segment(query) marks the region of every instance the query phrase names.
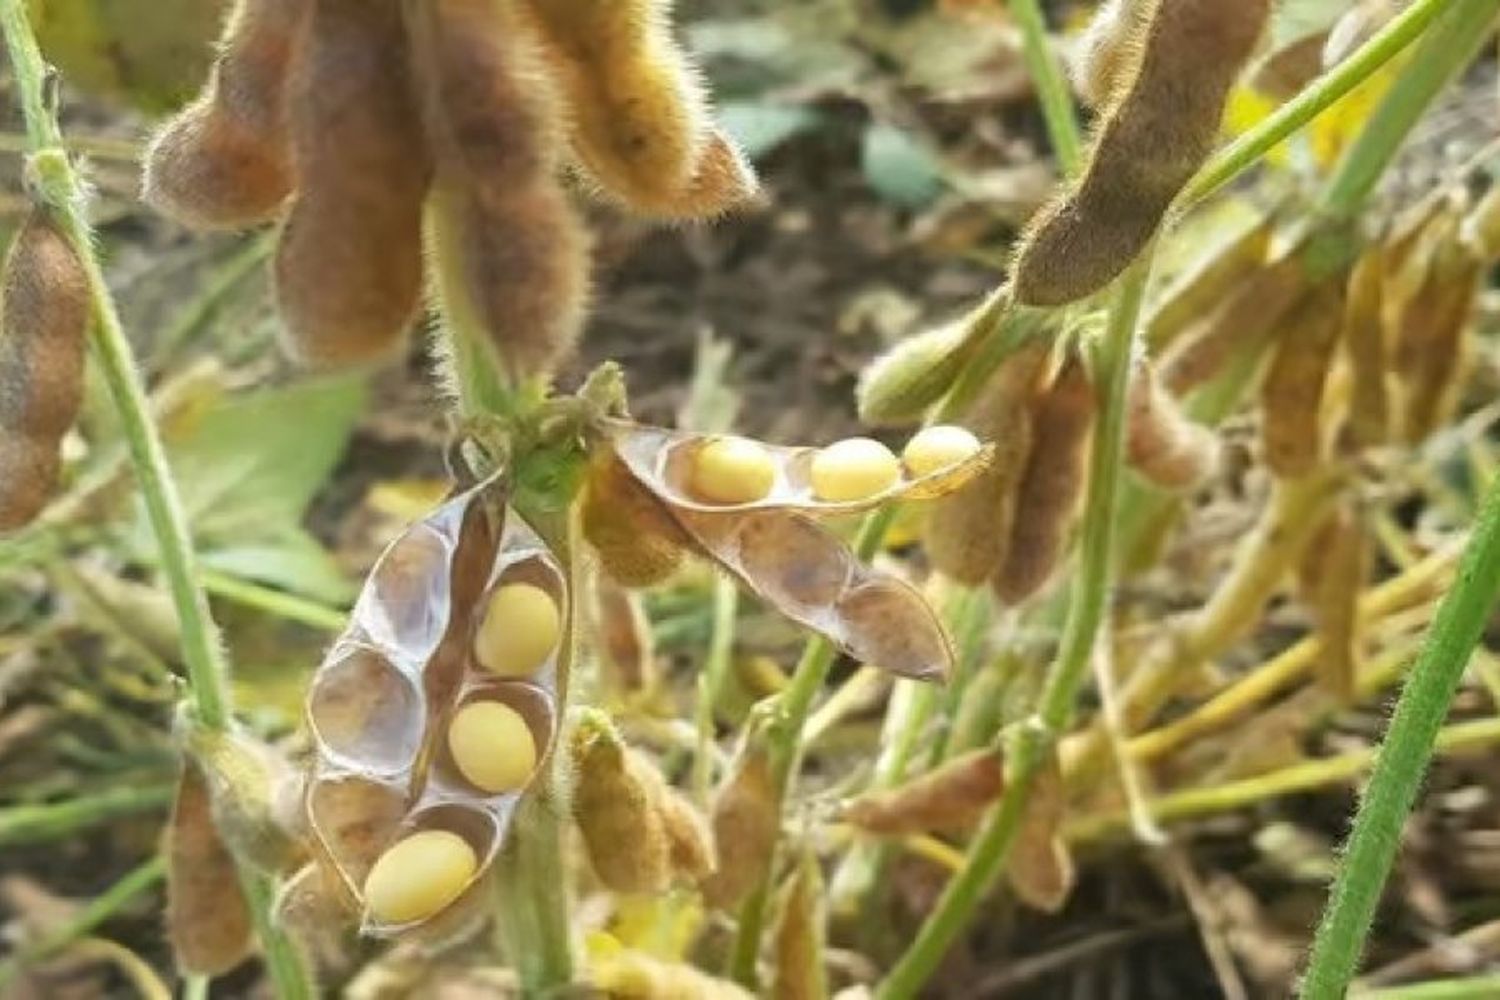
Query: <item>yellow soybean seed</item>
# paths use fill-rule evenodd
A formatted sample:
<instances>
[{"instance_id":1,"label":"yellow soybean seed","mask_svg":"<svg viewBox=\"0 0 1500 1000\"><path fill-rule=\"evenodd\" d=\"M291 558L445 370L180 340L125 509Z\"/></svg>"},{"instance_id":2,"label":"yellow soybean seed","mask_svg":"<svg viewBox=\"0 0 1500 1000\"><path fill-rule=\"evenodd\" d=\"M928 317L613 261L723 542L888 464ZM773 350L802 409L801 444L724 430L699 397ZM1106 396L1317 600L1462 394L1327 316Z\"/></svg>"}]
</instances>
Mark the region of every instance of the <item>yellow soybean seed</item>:
<instances>
[{"instance_id":1,"label":"yellow soybean seed","mask_svg":"<svg viewBox=\"0 0 1500 1000\"><path fill-rule=\"evenodd\" d=\"M479 663L490 672L505 677L523 677L532 674L546 661L558 644L562 618L556 603L548 592L532 584L515 583L501 586L494 591L474 639L474 654Z\"/></svg>"},{"instance_id":2,"label":"yellow soybean seed","mask_svg":"<svg viewBox=\"0 0 1500 1000\"><path fill-rule=\"evenodd\" d=\"M534 737L524 718L510 706L497 701L482 701L469 704L456 713L448 728L448 745L454 763L464 778L482 790L494 794L517 790L526 784L536 767L537 753Z\"/></svg>"},{"instance_id":3,"label":"yellow soybean seed","mask_svg":"<svg viewBox=\"0 0 1500 1000\"><path fill-rule=\"evenodd\" d=\"M980 450L981 444L978 438L966 428L954 425L937 425L921 430L909 440L902 453L902 459L908 472L918 478L929 475L966 461Z\"/></svg>"},{"instance_id":4,"label":"yellow soybean seed","mask_svg":"<svg viewBox=\"0 0 1500 1000\"><path fill-rule=\"evenodd\" d=\"M694 493L706 501L728 504L746 503L761 500L771 492L775 481L775 466L771 454L757 442L738 437L721 437L704 444L695 454L690 485Z\"/></svg>"},{"instance_id":5,"label":"yellow soybean seed","mask_svg":"<svg viewBox=\"0 0 1500 1000\"><path fill-rule=\"evenodd\" d=\"M374 864L364 884L365 903L371 916L384 923L403 924L426 919L441 911L457 898L476 872L478 863L475 851L463 838L447 830L429 830L413 834L386 850Z\"/></svg>"},{"instance_id":6,"label":"yellow soybean seed","mask_svg":"<svg viewBox=\"0 0 1500 1000\"><path fill-rule=\"evenodd\" d=\"M839 441L819 451L812 460L810 474L814 493L821 499L838 502L862 500L892 488L900 480L900 466L895 456L883 443L863 437Z\"/></svg>"}]
</instances>

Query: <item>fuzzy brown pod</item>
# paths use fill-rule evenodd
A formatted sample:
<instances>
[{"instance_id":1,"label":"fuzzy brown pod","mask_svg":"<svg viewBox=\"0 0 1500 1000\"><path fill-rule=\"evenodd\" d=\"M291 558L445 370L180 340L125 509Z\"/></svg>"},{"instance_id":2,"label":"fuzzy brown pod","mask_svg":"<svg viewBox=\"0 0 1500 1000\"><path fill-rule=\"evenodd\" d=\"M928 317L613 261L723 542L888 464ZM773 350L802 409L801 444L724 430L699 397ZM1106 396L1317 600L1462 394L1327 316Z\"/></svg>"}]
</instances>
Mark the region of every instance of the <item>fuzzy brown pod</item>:
<instances>
[{"instance_id":1,"label":"fuzzy brown pod","mask_svg":"<svg viewBox=\"0 0 1500 1000\"><path fill-rule=\"evenodd\" d=\"M1071 74L1075 89L1091 107L1104 107L1115 97L1139 54L1135 50L1138 46L1142 23L1150 11L1150 3L1145 0L1106 0L1095 12L1077 43Z\"/></svg>"},{"instance_id":2,"label":"fuzzy brown pod","mask_svg":"<svg viewBox=\"0 0 1500 1000\"><path fill-rule=\"evenodd\" d=\"M848 803L843 810L843 818L864 831L885 836L940 833L960 833L971 829L1004 790L1004 771L1002 755L995 749L981 748L957 756L929 771L894 788L866 793Z\"/></svg>"},{"instance_id":3,"label":"fuzzy brown pod","mask_svg":"<svg viewBox=\"0 0 1500 1000\"><path fill-rule=\"evenodd\" d=\"M694 547L693 540L658 499L640 483L612 449L602 449L592 461L585 484L580 516L582 533L592 547L605 574L625 587L645 587L664 581L678 569L686 552Z\"/></svg>"},{"instance_id":4,"label":"fuzzy brown pod","mask_svg":"<svg viewBox=\"0 0 1500 1000\"><path fill-rule=\"evenodd\" d=\"M1361 658L1360 651L1358 611L1359 598L1370 572L1372 557L1370 540L1357 507L1346 499L1326 520L1313 538L1299 568L1300 588L1314 618L1320 649L1315 675L1320 685L1333 696L1347 703L1354 695Z\"/></svg>"},{"instance_id":5,"label":"fuzzy brown pod","mask_svg":"<svg viewBox=\"0 0 1500 1000\"><path fill-rule=\"evenodd\" d=\"M1076 880L1076 871L1071 854L1061 832L1066 812L1066 791L1057 753L1052 749L1036 771L1007 866L1007 878L1018 898L1028 906L1050 913L1060 910L1071 893Z\"/></svg>"},{"instance_id":6,"label":"fuzzy brown pod","mask_svg":"<svg viewBox=\"0 0 1500 1000\"><path fill-rule=\"evenodd\" d=\"M1261 344L1306 290L1305 269L1295 253L1287 252L1247 277L1225 296L1222 302L1199 322L1185 329L1162 356L1160 371L1166 387L1179 398L1213 379L1240 351Z\"/></svg>"},{"instance_id":7,"label":"fuzzy brown pod","mask_svg":"<svg viewBox=\"0 0 1500 1000\"><path fill-rule=\"evenodd\" d=\"M762 882L769 873L780 828L780 800L773 778L768 748L753 729L743 741L732 768L716 794L711 809L710 821L718 863L714 872L699 883L705 899L712 906L722 909L733 908L754 888Z\"/></svg>"},{"instance_id":8,"label":"fuzzy brown pod","mask_svg":"<svg viewBox=\"0 0 1500 1000\"><path fill-rule=\"evenodd\" d=\"M1242 285L1257 271L1265 266L1274 229L1271 219L1261 219L1232 234L1220 244L1206 251L1196 265L1184 271L1155 301L1145 322L1145 340L1153 354L1159 355L1184 333L1217 308L1224 299Z\"/></svg>"},{"instance_id":9,"label":"fuzzy brown pod","mask_svg":"<svg viewBox=\"0 0 1500 1000\"><path fill-rule=\"evenodd\" d=\"M560 701L567 676L573 611L570 588L560 563L534 530L506 508L503 482L491 479L455 496L400 535L377 561L352 612L350 625L334 644L312 680L306 715L316 751L303 802L315 852L368 936L415 933L428 940L457 934L479 915L480 885L501 848L518 802L540 772L555 742Z\"/></svg>"},{"instance_id":10,"label":"fuzzy brown pod","mask_svg":"<svg viewBox=\"0 0 1500 1000\"><path fill-rule=\"evenodd\" d=\"M1383 249L1379 243L1366 250L1355 264L1349 276L1341 338L1349 364L1351 383L1348 421L1351 439L1356 447L1373 447L1386 443L1390 432L1391 408L1388 384L1390 360L1383 318Z\"/></svg>"},{"instance_id":11,"label":"fuzzy brown pod","mask_svg":"<svg viewBox=\"0 0 1500 1000\"><path fill-rule=\"evenodd\" d=\"M185 974L215 976L228 972L248 957L254 941L249 909L242 891L234 860L217 830L208 784L195 764L187 763L182 769L173 810L166 832L167 878L167 930L179 971Z\"/></svg>"},{"instance_id":12,"label":"fuzzy brown pod","mask_svg":"<svg viewBox=\"0 0 1500 1000\"><path fill-rule=\"evenodd\" d=\"M1228 4L1212 0L1157 0L1124 45L1131 54L1129 68L1118 73L1116 92L1101 113L1102 123L1080 181L1039 212L1026 230L1012 270L1017 302L1048 307L1074 301L1100 290L1129 264L1152 236L1174 198L1214 147L1228 91L1259 41L1270 12L1271 0L1245 0Z\"/></svg>"},{"instance_id":13,"label":"fuzzy brown pod","mask_svg":"<svg viewBox=\"0 0 1500 1000\"><path fill-rule=\"evenodd\" d=\"M296 185L288 124L288 86L314 0L239 0L228 20L208 82L196 100L168 122L155 137L146 155L142 196L149 204L185 225L203 229L237 229L268 222L277 216Z\"/></svg>"},{"instance_id":14,"label":"fuzzy brown pod","mask_svg":"<svg viewBox=\"0 0 1500 1000\"><path fill-rule=\"evenodd\" d=\"M1261 386L1262 445L1267 466L1279 476L1294 477L1307 474L1318 464L1324 443L1323 422L1321 418L1324 390L1344 319L1344 291L1342 278L1324 283L1303 297L1281 325L1274 354Z\"/></svg>"},{"instance_id":15,"label":"fuzzy brown pod","mask_svg":"<svg viewBox=\"0 0 1500 1000\"><path fill-rule=\"evenodd\" d=\"M791 875L781 893L772 933L772 970L769 995L776 1000L824 1000L828 995L827 975L824 962L826 951L826 897L822 875L816 856L811 850L802 850Z\"/></svg>"},{"instance_id":16,"label":"fuzzy brown pod","mask_svg":"<svg viewBox=\"0 0 1500 1000\"><path fill-rule=\"evenodd\" d=\"M269 745L238 728L222 731L190 726L182 737L184 753L195 765L208 790L216 828L236 858L272 875L292 871L306 859L301 843L300 778L282 754Z\"/></svg>"},{"instance_id":17,"label":"fuzzy brown pod","mask_svg":"<svg viewBox=\"0 0 1500 1000\"><path fill-rule=\"evenodd\" d=\"M515 380L549 373L572 348L582 327L590 275L589 237L558 180L556 123L567 117L546 82L545 69L534 52L518 7L481 0L436 0L416 10L413 31L426 129L439 170L428 219L440 293L451 321L461 329L486 333L496 359Z\"/></svg>"},{"instance_id":18,"label":"fuzzy brown pod","mask_svg":"<svg viewBox=\"0 0 1500 1000\"><path fill-rule=\"evenodd\" d=\"M90 296L87 274L77 251L46 210L39 207L30 211L8 250L0 280L0 533L17 530L34 520L55 491L61 467L61 441L76 420L82 401Z\"/></svg>"},{"instance_id":19,"label":"fuzzy brown pod","mask_svg":"<svg viewBox=\"0 0 1500 1000\"><path fill-rule=\"evenodd\" d=\"M1436 249L1425 281L1400 312L1395 331L1393 369L1399 389L1399 413L1402 436L1408 444L1416 444L1441 426L1458 390L1459 376L1464 358L1464 334L1475 306L1484 266L1455 239L1449 239Z\"/></svg>"},{"instance_id":20,"label":"fuzzy brown pod","mask_svg":"<svg viewBox=\"0 0 1500 1000\"><path fill-rule=\"evenodd\" d=\"M296 358L315 367L362 364L388 360L400 351L422 303L422 211L432 171L410 79L407 38L399 0L307 0L313 5L305 48L290 82L290 131L298 186L275 256L276 295L288 347Z\"/></svg>"},{"instance_id":21,"label":"fuzzy brown pod","mask_svg":"<svg viewBox=\"0 0 1500 1000\"><path fill-rule=\"evenodd\" d=\"M1019 486L1029 459L1033 439L1032 406L1049 373L1051 347L1038 341L1024 345L1003 361L962 423L982 439L993 442L994 454L989 462L968 484L931 504L923 527L924 549L936 568L958 582L972 586L985 582L1004 563L1009 551Z\"/></svg>"},{"instance_id":22,"label":"fuzzy brown pod","mask_svg":"<svg viewBox=\"0 0 1500 1000\"><path fill-rule=\"evenodd\" d=\"M590 963L591 986L601 995L616 1000L751 1000L753 994L731 981L710 976L685 962L672 962L634 949L618 949L594 957Z\"/></svg>"},{"instance_id":23,"label":"fuzzy brown pod","mask_svg":"<svg viewBox=\"0 0 1500 1000\"><path fill-rule=\"evenodd\" d=\"M1048 582L1061 559L1086 487L1088 451L1098 405L1095 390L1082 355L1075 350L1065 358L1050 386L1035 397L1032 410L1032 445L1017 493L1010 542L1005 558L991 579L994 592L1005 603L1016 604L1036 593Z\"/></svg>"},{"instance_id":24,"label":"fuzzy brown pod","mask_svg":"<svg viewBox=\"0 0 1500 1000\"><path fill-rule=\"evenodd\" d=\"M585 711L579 715L571 738L575 776L572 806L574 819L582 835L593 870L605 886L620 893L658 893L667 890L676 876L698 879L712 870L712 853L705 826L649 760L626 746L606 716L596 711Z\"/></svg>"},{"instance_id":25,"label":"fuzzy brown pod","mask_svg":"<svg viewBox=\"0 0 1500 1000\"><path fill-rule=\"evenodd\" d=\"M1218 465L1219 440L1211 429L1191 420L1161 383L1153 365L1142 356L1134 361L1127 395L1126 458L1131 467L1152 483L1166 490L1183 491L1196 487L1213 474Z\"/></svg>"}]
</instances>

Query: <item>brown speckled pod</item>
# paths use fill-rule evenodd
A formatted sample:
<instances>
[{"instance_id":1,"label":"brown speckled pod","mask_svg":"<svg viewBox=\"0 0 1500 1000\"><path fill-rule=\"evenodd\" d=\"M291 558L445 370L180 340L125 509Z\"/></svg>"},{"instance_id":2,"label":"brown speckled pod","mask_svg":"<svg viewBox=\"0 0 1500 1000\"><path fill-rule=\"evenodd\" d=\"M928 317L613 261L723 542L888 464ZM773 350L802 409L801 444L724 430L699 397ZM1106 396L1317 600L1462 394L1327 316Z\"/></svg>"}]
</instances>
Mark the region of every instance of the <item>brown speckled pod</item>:
<instances>
[{"instance_id":1,"label":"brown speckled pod","mask_svg":"<svg viewBox=\"0 0 1500 1000\"><path fill-rule=\"evenodd\" d=\"M1146 16L1139 18L1136 36L1122 43L1131 54L1129 67L1121 70L1114 100L1101 112L1102 123L1088 164L1079 182L1038 213L1024 236L1012 271L1016 301L1029 305L1059 305L1085 297L1101 289L1127 266L1151 238L1174 197L1206 158L1216 140L1228 91L1256 46L1270 12L1271 0L1155 0Z\"/></svg>"},{"instance_id":2,"label":"brown speckled pod","mask_svg":"<svg viewBox=\"0 0 1500 1000\"><path fill-rule=\"evenodd\" d=\"M26 217L9 250L0 279L0 533L16 530L35 518L55 490L61 465L60 449L63 438L76 419L82 400L90 296L87 277L76 250L44 210L37 207Z\"/></svg>"},{"instance_id":3,"label":"brown speckled pod","mask_svg":"<svg viewBox=\"0 0 1500 1000\"><path fill-rule=\"evenodd\" d=\"M1005 559L991 580L996 594L1004 603L1018 603L1040 590L1052 575L1062 557L1086 485L1088 450L1098 406L1095 391L1082 357L1075 351L1066 358L1051 385L1036 398L1032 412L1033 442L1016 501L1010 545Z\"/></svg>"},{"instance_id":4,"label":"brown speckled pod","mask_svg":"<svg viewBox=\"0 0 1500 1000\"><path fill-rule=\"evenodd\" d=\"M202 229L241 228L266 222L278 215L295 185L288 125L288 83L303 40L312 0L239 0L227 23L210 78L199 97L166 124L156 136L146 157L142 197L163 213L187 225Z\"/></svg>"},{"instance_id":5,"label":"brown speckled pod","mask_svg":"<svg viewBox=\"0 0 1500 1000\"><path fill-rule=\"evenodd\" d=\"M1261 387L1262 437L1265 461L1271 470L1281 476L1301 476L1311 471L1319 461L1324 437L1321 416L1324 388L1344 318L1343 281L1329 281L1308 293L1291 311L1278 332L1278 343Z\"/></svg>"},{"instance_id":6,"label":"brown speckled pod","mask_svg":"<svg viewBox=\"0 0 1500 1000\"><path fill-rule=\"evenodd\" d=\"M518 714L533 742L533 781L554 745L571 649L572 595L559 561L531 528L506 508L502 484L492 479L456 496L396 538L372 570L345 632L334 644L313 679L306 710L316 752L306 788L305 809L317 857L350 907L361 914L362 933L381 937L416 932L426 939L455 935L483 914L478 891L500 850L515 809L527 786L493 793L477 785L459 768L450 745L450 723L465 709L479 702L497 702ZM392 844L417 831L448 830L470 845L478 867L451 904L419 920L395 924L379 919L366 908L363 887L376 861ZM531 648L531 635L495 636L485 625L492 596L519 583L544 593L557 613L557 640L539 663L500 675L485 668L475 646L495 642Z\"/></svg>"},{"instance_id":7,"label":"brown speckled pod","mask_svg":"<svg viewBox=\"0 0 1500 1000\"><path fill-rule=\"evenodd\" d=\"M304 53L291 82L290 126L298 186L275 258L276 295L290 352L308 365L331 366L387 361L401 350L420 307L423 280L422 207L432 171L408 72L408 45L398 0L308 0L313 6Z\"/></svg>"},{"instance_id":8,"label":"brown speckled pod","mask_svg":"<svg viewBox=\"0 0 1500 1000\"><path fill-rule=\"evenodd\" d=\"M241 889L235 862L216 829L208 786L197 766L190 763L183 768L166 837L166 852L168 860L167 929L179 971L186 975L221 975L241 963L251 952L253 936L249 910Z\"/></svg>"}]
</instances>

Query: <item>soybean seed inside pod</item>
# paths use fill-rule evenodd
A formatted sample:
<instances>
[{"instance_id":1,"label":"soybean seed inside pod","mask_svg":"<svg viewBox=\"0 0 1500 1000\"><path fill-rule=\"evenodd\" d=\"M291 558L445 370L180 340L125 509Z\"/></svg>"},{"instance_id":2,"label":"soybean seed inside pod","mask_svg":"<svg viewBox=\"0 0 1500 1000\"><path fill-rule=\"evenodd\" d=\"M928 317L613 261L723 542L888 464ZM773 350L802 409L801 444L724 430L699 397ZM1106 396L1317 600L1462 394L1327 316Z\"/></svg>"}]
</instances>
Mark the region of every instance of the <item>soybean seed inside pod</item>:
<instances>
[{"instance_id":1,"label":"soybean seed inside pod","mask_svg":"<svg viewBox=\"0 0 1500 1000\"><path fill-rule=\"evenodd\" d=\"M966 428L955 425L937 425L921 430L909 440L902 453L902 461L911 476L918 478L927 476L967 461L980 451L982 446L977 436Z\"/></svg>"},{"instance_id":2,"label":"soybean seed inside pod","mask_svg":"<svg viewBox=\"0 0 1500 1000\"><path fill-rule=\"evenodd\" d=\"M884 444L869 438L851 438L836 443L818 451L811 462L810 477L814 493L820 499L837 502L849 502L863 500L892 488L900 480L900 466L894 454Z\"/></svg>"},{"instance_id":3,"label":"soybean seed inside pod","mask_svg":"<svg viewBox=\"0 0 1500 1000\"><path fill-rule=\"evenodd\" d=\"M421 921L438 913L457 899L478 870L478 859L473 847L461 837L447 830L428 830L412 834L385 851L376 861L364 883L365 904L371 916L383 923L397 925Z\"/></svg>"},{"instance_id":4,"label":"soybean seed inside pod","mask_svg":"<svg viewBox=\"0 0 1500 1000\"><path fill-rule=\"evenodd\" d=\"M536 768L537 754L535 739L524 717L512 707L499 701L478 701L466 705L455 714L448 728L448 746L453 762L463 777L483 791L494 794L518 790L525 785Z\"/></svg>"},{"instance_id":5,"label":"soybean seed inside pod","mask_svg":"<svg viewBox=\"0 0 1500 1000\"><path fill-rule=\"evenodd\" d=\"M757 442L738 437L720 437L703 444L692 457L691 490L706 502L736 504L755 502L768 496L775 484L776 468L771 454Z\"/></svg>"},{"instance_id":6,"label":"soybean seed inside pod","mask_svg":"<svg viewBox=\"0 0 1500 1000\"><path fill-rule=\"evenodd\" d=\"M546 590L529 583L512 583L499 586L491 596L474 638L474 656L486 670L503 677L528 677L542 666L558 645L561 629L561 615L556 602Z\"/></svg>"}]
</instances>

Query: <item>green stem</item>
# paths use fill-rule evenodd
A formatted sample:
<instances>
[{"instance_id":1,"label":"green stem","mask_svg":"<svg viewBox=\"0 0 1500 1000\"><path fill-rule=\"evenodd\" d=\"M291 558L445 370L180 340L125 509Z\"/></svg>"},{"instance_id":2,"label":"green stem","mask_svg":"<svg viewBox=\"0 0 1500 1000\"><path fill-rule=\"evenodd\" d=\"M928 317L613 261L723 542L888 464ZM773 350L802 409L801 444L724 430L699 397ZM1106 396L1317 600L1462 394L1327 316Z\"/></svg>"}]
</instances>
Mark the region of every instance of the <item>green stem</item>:
<instances>
[{"instance_id":1,"label":"green stem","mask_svg":"<svg viewBox=\"0 0 1500 1000\"><path fill-rule=\"evenodd\" d=\"M293 622L330 633L340 633L348 624L348 610L334 608L292 593L278 590L228 574L213 570L202 570L200 579L206 591L220 598Z\"/></svg>"},{"instance_id":2,"label":"green stem","mask_svg":"<svg viewBox=\"0 0 1500 1000\"><path fill-rule=\"evenodd\" d=\"M0 810L0 847L45 842L64 838L83 828L104 823L116 818L135 815L165 809L172 801L175 789L173 785L137 787L126 785L103 792L55 803L17 805Z\"/></svg>"},{"instance_id":3,"label":"green stem","mask_svg":"<svg viewBox=\"0 0 1500 1000\"><path fill-rule=\"evenodd\" d=\"M180 623L182 650L197 716L203 725L220 730L228 723L230 713L225 660L197 578L195 554L162 444L155 428L133 354L94 250L91 228L83 212L86 194L67 156L53 110L45 98L48 71L31 30L23 0L0 0L0 16L32 152L31 161L39 191L82 260L91 296L93 346L115 403L160 553L161 564Z\"/></svg>"},{"instance_id":4,"label":"green stem","mask_svg":"<svg viewBox=\"0 0 1500 1000\"><path fill-rule=\"evenodd\" d=\"M1197 201L1213 193L1259 161L1269 151L1367 79L1415 40L1435 18L1449 7L1453 0L1417 0L1339 64L1326 72L1249 131L1221 150L1198 172L1179 197L1179 206Z\"/></svg>"},{"instance_id":5,"label":"green stem","mask_svg":"<svg viewBox=\"0 0 1500 1000\"><path fill-rule=\"evenodd\" d=\"M1039 101L1058 163L1066 176L1075 175L1083 164L1083 140L1069 85L1050 42L1043 13L1038 0L1009 0L1008 9L1021 31L1024 58Z\"/></svg>"},{"instance_id":6,"label":"green stem","mask_svg":"<svg viewBox=\"0 0 1500 1000\"><path fill-rule=\"evenodd\" d=\"M1356 1000L1488 1000L1500 995L1500 975L1491 975L1432 981L1378 989L1357 991L1353 995Z\"/></svg>"},{"instance_id":7,"label":"green stem","mask_svg":"<svg viewBox=\"0 0 1500 1000\"><path fill-rule=\"evenodd\" d=\"M1332 1000L1344 996L1357 967L1379 898L1400 844L1402 827L1414 802L1433 751L1434 743L1471 653L1500 594L1500 488L1491 487L1466 548L1453 585L1440 604L1423 649L1402 692L1353 827L1324 918L1318 932L1302 994L1307 1000Z\"/></svg>"},{"instance_id":8,"label":"green stem","mask_svg":"<svg viewBox=\"0 0 1500 1000\"><path fill-rule=\"evenodd\" d=\"M128 873L106 891L92 900L78 913L65 923L46 934L37 941L22 948L19 952L0 963L0 989L27 965L50 956L98 927L140 896L157 885L166 875L165 859L158 854Z\"/></svg>"},{"instance_id":9,"label":"green stem","mask_svg":"<svg viewBox=\"0 0 1500 1000\"><path fill-rule=\"evenodd\" d=\"M568 896L567 874L563 856L565 837L555 792L527 797L518 811L510 845L498 862L496 914L498 934L505 954L521 983L522 997L548 997L574 980L572 940L566 901Z\"/></svg>"},{"instance_id":10,"label":"green stem","mask_svg":"<svg viewBox=\"0 0 1500 1000\"><path fill-rule=\"evenodd\" d=\"M951 880L906 952L877 991L879 1000L896 1000L917 995L1002 870L1020 826L1032 782L1072 715L1078 692L1089 671L1090 659L1104 617L1113 580L1116 511L1124 447L1125 405L1131 359L1152 254L1149 247L1120 280L1105 336L1096 353L1096 379L1100 389L1100 417L1091 451L1089 487L1084 510L1081 563L1059 650L1032 722L1021 728L1011 746L1006 790L1000 802L990 811L970 847L963 869Z\"/></svg>"}]
</instances>

